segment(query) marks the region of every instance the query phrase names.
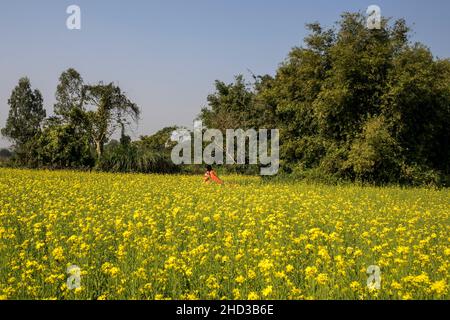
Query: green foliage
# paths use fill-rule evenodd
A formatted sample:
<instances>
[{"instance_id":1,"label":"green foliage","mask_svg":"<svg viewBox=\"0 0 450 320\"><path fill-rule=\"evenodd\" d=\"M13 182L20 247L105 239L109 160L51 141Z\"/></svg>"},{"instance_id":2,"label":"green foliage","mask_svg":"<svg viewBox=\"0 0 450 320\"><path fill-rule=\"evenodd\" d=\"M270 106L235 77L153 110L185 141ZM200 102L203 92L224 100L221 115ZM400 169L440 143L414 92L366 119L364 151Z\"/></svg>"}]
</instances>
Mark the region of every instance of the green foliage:
<instances>
[{"instance_id":1,"label":"green foliage","mask_svg":"<svg viewBox=\"0 0 450 320\"><path fill-rule=\"evenodd\" d=\"M303 47L294 47L278 69L275 76L254 77L255 83L247 86L242 76L236 77L235 83L227 85L216 80L216 92L208 97L209 108L202 109L200 117L209 127L224 130L228 128L279 128L281 133L281 161L283 172L292 174L297 177L327 177L333 180L345 179L376 183L427 183L431 181L444 181L450 174L450 61L435 59L429 49L420 44L411 44L408 39L410 30L403 19L392 22L384 18L381 30L370 30L366 28L366 17L357 13L344 13L336 28L325 29L317 23L307 25L310 33L305 39Z\"/></svg>"},{"instance_id":2,"label":"green foliage","mask_svg":"<svg viewBox=\"0 0 450 320\"><path fill-rule=\"evenodd\" d=\"M1 149L0 150L0 166L6 166L10 164L10 161L13 155L11 151L7 149L3 148Z\"/></svg>"},{"instance_id":3,"label":"green foliage","mask_svg":"<svg viewBox=\"0 0 450 320\"><path fill-rule=\"evenodd\" d=\"M224 134L226 129L280 129L282 175L290 174L296 179L338 182L343 180L385 184L392 183L447 185L450 177L450 60L436 59L426 46L409 42L410 30L404 20L391 21L384 18L380 31L366 29L366 17L358 13L344 13L335 27L326 29L318 23L306 25L310 32L301 47L294 47L279 67L275 75L253 76L253 82L247 83L241 74L231 84L216 80L214 92L207 97L208 106L202 109L199 117L206 127L221 130ZM48 119L42 132L41 127L45 115L39 90L32 91L28 79L22 78L9 99L11 109L7 124L1 133L15 142L15 157L20 163L64 167L92 166L95 158L97 168L110 171L141 172L174 172L181 170L170 161L170 136L175 127L169 127L133 142L126 134L126 128L140 117L140 109L114 84L85 85L79 73L72 68L62 73L56 92L55 119ZM219 170L243 173L257 173L257 166L223 166ZM121 135L120 142L113 141L104 147L119 128ZM204 168L193 165L184 170L191 172L202 172Z\"/></svg>"},{"instance_id":4,"label":"green foliage","mask_svg":"<svg viewBox=\"0 0 450 320\"><path fill-rule=\"evenodd\" d=\"M105 151L98 164L98 168L101 170L115 172L131 172L154 173L172 173L179 172L180 168L172 163L170 156L171 150L170 135L177 127L167 127L150 136L144 136L139 140L134 142L122 136L120 142L113 140L105 146Z\"/></svg>"},{"instance_id":5,"label":"green foliage","mask_svg":"<svg viewBox=\"0 0 450 320\"><path fill-rule=\"evenodd\" d=\"M397 141L392 137L385 119L382 115L368 120L364 125L363 132L360 136L353 140L348 156L347 160L344 165L345 168L351 168L357 179L363 181L373 181L386 182L399 180L400 168L402 163L401 154L401 149L398 145Z\"/></svg>"},{"instance_id":6,"label":"green foliage","mask_svg":"<svg viewBox=\"0 0 450 320\"><path fill-rule=\"evenodd\" d=\"M86 86L85 91L86 99L86 103L94 109L86 112L86 117L88 120L89 126L88 130L90 137L94 144L98 160L102 157L104 145L116 130L119 126L121 130L122 138L125 134L125 128L132 121L137 122L140 114L140 109L136 104L130 101L128 97L124 94L120 88L111 83L107 85L101 83L91 86Z\"/></svg>"},{"instance_id":7,"label":"green foliage","mask_svg":"<svg viewBox=\"0 0 450 320\"><path fill-rule=\"evenodd\" d=\"M136 141L136 144L141 148L157 152L169 154L171 150L175 143L171 142L170 139L173 132L179 128L175 126L167 127L160 130L154 134L149 136L142 136L139 141Z\"/></svg>"},{"instance_id":8,"label":"green foliage","mask_svg":"<svg viewBox=\"0 0 450 320\"><path fill-rule=\"evenodd\" d=\"M360 14L345 13L336 29L323 30L319 24L308 25L311 33L305 40L305 47L294 48L279 69L270 87L262 93L271 109L275 105L277 117L277 125L281 132L281 157L285 172L313 170L325 175L354 180L379 183L400 182L419 183L431 180L443 182L450 173L449 133L450 121L450 84L449 60L435 59L429 49L419 44L410 44L408 40L409 29L403 19L391 24L385 19L381 30L368 30L365 26L365 17Z\"/></svg>"},{"instance_id":9,"label":"green foliage","mask_svg":"<svg viewBox=\"0 0 450 320\"><path fill-rule=\"evenodd\" d=\"M386 116L393 128L393 135L403 148L405 157L413 163L443 171L448 174L450 162L449 144L450 110L450 77L448 60L434 60L430 50L421 45L417 44L400 52L393 62L394 66L389 74L388 83L388 89L383 97L382 111Z\"/></svg>"},{"instance_id":10,"label":"green foliage","mask_svg":"<svg viewBox=\"0 0 450 320\"><path fill-rule=\"evenodd\" d=\"M54 111L56 115L60 116L64 119L68 120L73 109L77 108L83 110L84 108L84 101L85 87L84 82L81 76L77 71L71 68L62 73L59 79L59 83L57 87L55 96L56 98L56 103L54 106Z\"/></svg>"},{"instance_id":11,"label":"green foliage","mask_svg":"<svg viewBox=\"0 0 450 320\"><path fill-rule=\"evenodd\" d=\"M37 90L32 90L30 82L28 78L21 78L18 85L14 89L8 102L10 109L5 128L1 130L2 135L6 137L14 143L17 159L21 162L25 163L32 158L30 146L33 144L35 136L39 134L42 122L46 116L46 112L43 106L43 101L41 93Z\"/></svg>"},{"instance_id":12,"label":"green foliage","mask_svg":"<svg viewBox=\"0 0 450 320\"><path fill-rule=\"evenodd\" d=\"M71 120L69 123L62 123L54 118L50 118L47 122L42 133L38 136L37 161L39 166L58 168L83 168L92 167L95 162L91 149L88 138L84 131L80 130Z\"/></svg>"},{"instance_id":13,"label":"green foliage","mask_svg":"<svg viewBox=\"0 0 450 320\"><path fill-rule=\"evenodd\" d=\"M45 121L44 129L37 137L35 153L37 153L34 165L55 168L91 168L95 163L90 136L89 135L90 122L84 107L84 95L85 87L82 79L78 72L72 68L62 73L56 92L56 98L57 102L54 106L54 111L57 116L49 118Z\"/></svg>"},{"instance_id":14,"label":"green foliage","mask_svg":"<svg viewBox=\"0 0 450 320\"><path fill-rule=\"evenodd\" d=\"M12 155L11 151L7 150L9 149L2 148L1 150L0 148L0 157L3 158L10 158Z\"/></svg>"},{"instance_id":15,"label":"green foliage","mask_svg":"<svg viewBox=\"0 0 450 320\"><path fill-rule=\"evenodd\" d=\"M105 147L105 151L98 164L98 169L105 171L116 172L131 172L154 173L174 173L179 171L178 167L172 163L169 154L145 147L145 145L139 142L137 143L119 143L116 141L112 141Z\"/></svg>"},{"instance_id":16,"label":"green foliage","mask_svg":"<svg viewBox=\"0 0 450 320\"><path fill-rule=\"evenodd\" d=\"M254 96L252 92L250 92L247 85L244 81L243 76L240 75L235 78L235 83L229 84L219 81L215 83L216 92L208 96L207 99L209 108L202 109L200 117L206 127L222 130L224 133L226 129L241 128L245 128L249 126L252 118L250 109L249 107L252 102Z\"/></svg>"},{"instance_id":17,"label":"green foliage","mask_svg":"<svg viewBox=\"0 0 450 320\"><path fill-rule=\"evenodd\" d=\"M42 131L42 124L46 114L43 105L42 96L38 90L31 91L30 81L26 78L21 79L18 86L13 90L10 100L10 114L6 126L1 133L15 142L14 152L15 163L33 167L42 166L56 168L80 168L91 167L100 160L104 145L115 131L120 128L123 142L126 138L125 129L132 121L137 121L140 113L139 107L128 99L118 86L111 84L105 85L101 82L96 85L84 85L83 79L75 69L69 69L61 74L56 92L55 117L47 119ZM93 150L96 155L96 160L93 154Z\"/></svg>"}]
</instances>

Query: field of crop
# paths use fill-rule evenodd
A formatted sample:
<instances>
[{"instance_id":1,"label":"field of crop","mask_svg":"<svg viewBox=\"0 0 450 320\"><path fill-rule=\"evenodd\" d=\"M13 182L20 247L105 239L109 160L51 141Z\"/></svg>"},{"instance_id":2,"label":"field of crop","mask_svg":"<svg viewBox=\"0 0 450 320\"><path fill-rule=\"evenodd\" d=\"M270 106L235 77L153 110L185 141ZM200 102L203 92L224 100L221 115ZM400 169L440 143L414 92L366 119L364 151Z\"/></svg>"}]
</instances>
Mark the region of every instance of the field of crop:
<instances>
[{"instance_id":1,"label":"field of crop","mask_svg":"<svg viewBox=\"0 0 450 320\"><path fill-rule=\"evenodd\" d=\"M449 299L450 216L450 190L439 190L310 185L299 183L262 182L258 177L225 176L225 186L203 185L201 176L132 175L0 169L0 298L5 299ZM370 265L380 266L380 289L367 286L367 270Z\"/></svg>"}]
</instances>

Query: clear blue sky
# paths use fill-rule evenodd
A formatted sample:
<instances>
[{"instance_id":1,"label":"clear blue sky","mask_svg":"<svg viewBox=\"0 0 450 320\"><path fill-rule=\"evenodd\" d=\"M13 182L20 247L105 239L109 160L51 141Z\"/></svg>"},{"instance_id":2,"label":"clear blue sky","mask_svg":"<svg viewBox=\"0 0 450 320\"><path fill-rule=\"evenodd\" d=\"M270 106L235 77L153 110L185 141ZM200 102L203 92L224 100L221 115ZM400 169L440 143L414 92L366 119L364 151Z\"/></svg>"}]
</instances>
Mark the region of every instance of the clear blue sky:
<instances>
[{"instance_id":1,"label":"clear blue sky","mask_svg":"<svg viewBox=\"0 0 450 320\"><path fill-rule=\"evenodd\" d=\"M248 76L247 68L257 74L274 74L277 67L285 58L291 47L301 45L305 34L305 23L317 21L326 26L331 26L343 11L365 11L370 4L380 5L384 16L396 18L404 17L415 31L413 40L426 43L438 57L450 57L450 0L419 1L415 0L350 0L340 1L318 0L311 1L267 0L133 0L129 1L95 0L42 0L36 1L13 0L0 2L0 127L4 126L8 112L7 101L20 76L29 76L33 86L42 91L48 115L52 113L55 90L60 73L70 67L75 67L89 84L100 80L117 82L142 109L142 118L133 135L150 134L163 127L174 124L192 126L192 120L206 103L206 96L213 91L214 80L219 79L230 82L236 74L242 73ZM80 5L82 12L82 31L69 31L64 24L67 18L66 7L72 4ZM9 144L0 138L0 147Z\"/></svg>"}]
</instances>

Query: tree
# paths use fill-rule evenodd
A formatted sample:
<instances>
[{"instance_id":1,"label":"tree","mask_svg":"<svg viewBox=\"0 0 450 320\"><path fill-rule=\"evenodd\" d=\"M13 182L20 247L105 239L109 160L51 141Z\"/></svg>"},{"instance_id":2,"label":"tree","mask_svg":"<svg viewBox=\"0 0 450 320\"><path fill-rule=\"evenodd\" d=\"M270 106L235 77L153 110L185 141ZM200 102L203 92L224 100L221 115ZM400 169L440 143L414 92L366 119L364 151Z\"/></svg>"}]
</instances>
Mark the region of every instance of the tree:
<instances>
[{"instance_id":1,"label":"tree","mask_svg":"<svg viewBox=\"0 0 450 320\"><path fill-rule=\"evenodd\" d=\"M0 150L0 159L8 159L12 157L12 154L10 150L3 148L1 149Z\"/></svg>"},{"instance_id":2,"label":"tree","mask_svg":"<svg viewBox=\"0 0 450 320\"><path fill-rule=\"evenodd\" d=\"M72 121L68 123L61 123L60 119L52 117L46 120L42 131L37 142L37 161L40 166L49 166L57 168L80 168L91 167L95 161L90 149L89 138L83 131L78 128L78 124Z\"/></svg>"},{"instance_id":3,"label":"tree","mask_svg":"<svg viewBox=\"0 0 450 320\"><path fill-rule=\"evenodd\" d=\"M90 110L85 113L89 124L89 132L91 140L95 146L96 153L99 160L102 157L104 145L112 135L118 128L122 128L122 136L124 136L125 126L129 125L132 121L137 122L140 114L140 109L136 104L130 101L126 95L122 92L120 88L111 83L107 85L101 84L90 86L86 86L85 98L87 103L93 106L94 110Z\"/></svg>"},{"instance_id":4,"label":"tree","mask_svg":"<svg viewBox=\"0 0 450 320\"><path fill-rule=\"evenodd\" d=\"M402 145L405 157L413 163L426 167L433 168L449 174L450 158L449 144L450 138L450 60L435 60L429 49L422 45L416 44L407 48L398 54L393 61L394 66L389 73L388 82L388 89L383 96L383 113L392 126L395 139Z\"/></svg>"},{"instance_id":5,"label":"tree","mask_svg":"<svg viewBox=\"0 0 450 320\"><path fill-rule=\"evenodd\" d=\"M210 127L222 129L239 127L270 128L280 128L280 153L282 168L287 172L309 170L329 177L358 179L380 183L418 180L430 181L437 177L444 178L450 175L450 60L436 59L428 48L421 44L412 44L409 40L410 30L403 19L392 22L382 18L381 29L369 30L366 26L366 17L359 13L344 13L335 28L324 29L318 22L307 25L310 33L304 40L304 46L293 48L274 76L254 77L256 83L251 87L247 86L241 77L237 77L235 83L229 85L216 80L216 92L208 97L209 108L203 109L200 118Z\"/></svg>"},{"instance_id":6,"label":"tree","mask_svg":"<svg viewBox=\"0 0 450 320\"><path fill-rule=\"evenodd\" d=\"M10 107L9 114L5 128L1 129L1 134L13 141L15 150L20 157L25 156L29 153L30 149L25 146L30 145L35 139L38 134L41 130L41 126L42 122L46 116L46 112L43 106L43 101L41 93L37 89L32 90L29 79L25 77L20 79L18 84L14 89L8 102Z\"/></svg>"},{"instance_id":7,"label":"tree","mask_svg":"<svg viewBox=\"0 0 450 320\"><path fill-rule=\"evenodd\" d=\"M319 126L314 104L320 92L328 71L332 66L330 54L330 48L334 45L336 36L333 29L325 30L317 23L307 24L307 28L311 33L305 40L306 47L294 47L278 70L272 83L257 96L263 96L275 110L277 120L275 125L280 129L281 141L281 158L286 163L304 162L307 166L318 165L319 159L324 155L324 139L318 136Z\"/></svg>"},{"instance_id":8,"label":"tree","mask_svg":"<svg viewBox=\"0 0 450 320\"><path fill-rule=\"evenodd\" d=\"M387 182L398 179L402 164L401 149L396 141L392 136L390 128L383 115L369 119L364 126L363 131L353 142L345 166L351 167L356 176L359 180L372 181Z\"/></svg>"},{"instance_id":9,"label":"tree","mask_svg":"<svg viewBox=\"0 0 450 320\"><path fill-rule=\"evenodd\" d=\"M216 90L214 94L209 95L207 98L209 108L203 108L199 117L208 128L220 129L224 133L227 129L246 128L251 127L251 122L253 118L252 109L254 94L247 86L242 75L240 75L235 78L235 83L227 84L221 81L216 81L215 86Z\"/></svg>"},{"instance_id":10,"label":"tree","mask_svg":"<svg viewBox=\"0 0 450 320\"><path fill-rule=\"evenodd\" d=\"M170 141L171 136L174 131L178 129L175 125L170 127L166 127L160 130L154 134L149 136L141 136L139 141L136 141L136 143L140 148L158 152L170 154L171 148L168 148L169 145L173 145L174 143Z\"/></svg>"},{"instance_id":11,"label":"tree","mask_svg":"<svg viewBox=\"0 0 450 320\"><path fill-rule=\"evenodd\" d=\"M84 83L82 77L75 69L71 68L62 73L60 77L55 96L56 98L56 102L54 106L54 111L56 115L60 116L67 121L70 115L75 108L82 110L84 109Z\"/></svg>"}]
</instances>

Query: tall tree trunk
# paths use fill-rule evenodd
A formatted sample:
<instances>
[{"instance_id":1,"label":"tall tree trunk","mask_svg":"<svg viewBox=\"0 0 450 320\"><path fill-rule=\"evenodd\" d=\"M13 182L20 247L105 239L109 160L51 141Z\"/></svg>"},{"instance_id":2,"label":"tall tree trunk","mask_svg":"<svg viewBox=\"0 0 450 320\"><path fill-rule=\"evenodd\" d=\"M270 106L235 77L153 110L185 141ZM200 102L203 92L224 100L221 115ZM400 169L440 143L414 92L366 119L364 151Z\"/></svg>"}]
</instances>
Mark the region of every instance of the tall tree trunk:
<instances>
[{"instance_id":1,"label":"tall tree trunk","mask_svg":"<svg viewBox=\"0 0 450 320\"><path fill-rule=\"evenodd\" d=\"M96 140L95 143L96 147L96 151L98 160L100 159L103 153L103 142L100 140Z\"/></svg>"}]
</instances>

